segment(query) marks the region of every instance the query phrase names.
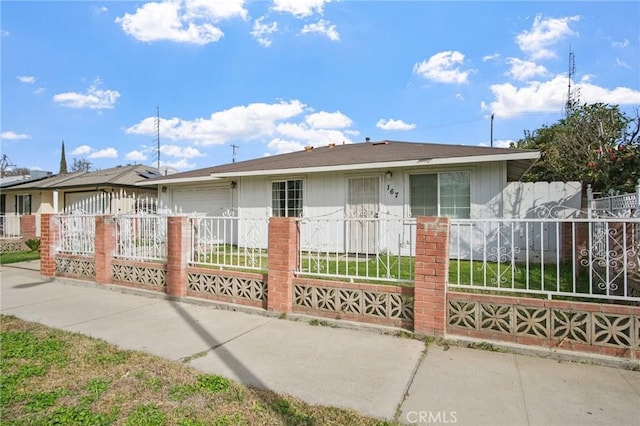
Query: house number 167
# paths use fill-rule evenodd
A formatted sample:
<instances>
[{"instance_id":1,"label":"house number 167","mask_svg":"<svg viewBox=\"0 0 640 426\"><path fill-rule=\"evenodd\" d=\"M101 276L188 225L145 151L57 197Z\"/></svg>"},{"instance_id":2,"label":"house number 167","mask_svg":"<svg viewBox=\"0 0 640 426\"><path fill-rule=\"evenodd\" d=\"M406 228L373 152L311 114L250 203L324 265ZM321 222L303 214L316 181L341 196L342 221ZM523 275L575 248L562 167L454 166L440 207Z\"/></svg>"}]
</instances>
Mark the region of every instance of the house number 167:
<instances>
[{"instance_id":1,"label":"house number 167","mask_svg":"<svg viewBox=\"0 0 640 426\"><path fill-rule=\"evenodd\" d=\"M388 191L390 195L395 196L393 197L398 198L399 192L394 189L395 188L390 187L390 185L387 185L387 191Z\"/></svg>"}]
</instances>

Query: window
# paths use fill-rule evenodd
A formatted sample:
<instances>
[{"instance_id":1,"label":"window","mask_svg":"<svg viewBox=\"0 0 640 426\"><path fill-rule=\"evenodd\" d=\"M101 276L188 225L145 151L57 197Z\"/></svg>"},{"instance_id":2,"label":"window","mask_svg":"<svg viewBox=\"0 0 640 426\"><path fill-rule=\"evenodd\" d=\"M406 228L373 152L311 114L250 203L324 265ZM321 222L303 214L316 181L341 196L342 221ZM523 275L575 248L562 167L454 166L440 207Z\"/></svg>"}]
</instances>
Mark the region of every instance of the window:
<instances>
[{"instance_id":1,"label":"window","mask_svg":"<svg viewBox=\"0 0 640 426\"><path fill-rule=\"evenodd\" d=\"M15 212L18 214L27 215L31 214L31 195L16 195L15 199L16 205Z\"/></svg>"},{"instance_id":2,"label":"window","mask_svg":"<svg viewBox=\"0 0 640 426\"><path fill-rule=\"evenodd\" d=\"M470 218L470 174L467 172L447 172L441 173L414 175L410 175L410 204L412 216L444 216L454 218Z\"/></svg>"},{"instance_id":3,"label":"window","mask_svg":"<svg viewBox=\"0 0 640 426\"><path fill-rule=\"evenodd\" d=\"M299 217L302 215L303 201L303 180L289 180L287 181L282 181L272 182L272 215L275 217Z\"/></svg>"}]
</instances>

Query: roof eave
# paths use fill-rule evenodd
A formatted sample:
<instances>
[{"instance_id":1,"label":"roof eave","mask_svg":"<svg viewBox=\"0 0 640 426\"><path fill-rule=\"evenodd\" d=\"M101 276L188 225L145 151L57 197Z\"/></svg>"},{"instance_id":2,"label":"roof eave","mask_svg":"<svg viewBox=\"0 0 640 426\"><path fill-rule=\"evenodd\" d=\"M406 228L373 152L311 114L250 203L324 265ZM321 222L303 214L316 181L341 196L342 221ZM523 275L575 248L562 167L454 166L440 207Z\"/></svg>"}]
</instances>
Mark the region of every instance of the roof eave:
<instances>
[{"instance_id":1,"label":"roof eave","mask_svg":"<svg viewBox=\"0 0 640 426\"><path fill-rule=\"evenodd\" d=\"M173 178L168 177L165 179L161 179L149 181L144 181L136 183L136 186L150 186L157 185L174 184L187 183L208 182L217 180L219 178L208 175L204 176L201 176L185 178Z\"/></svg>"},{"instance_id":2,"label":"roof eave","mask_svg":"<svg viewBox=\"0 0 640 426\"><path fill-rule=\"evenodd\" d=\"M513 153L476 156L437 158L370 163L337 165L333 166L324 166L259 170L236 172L214 173L210 174L209 178L227 178L249 176L256 176L279 175L324 172L332 172L356 170L366 170L407 167L446 165L523 160L537 160L540 156L539 151L529 151ZM168 181L165 183L178 183L178 181Z\"/></svg>"}]
</instances>

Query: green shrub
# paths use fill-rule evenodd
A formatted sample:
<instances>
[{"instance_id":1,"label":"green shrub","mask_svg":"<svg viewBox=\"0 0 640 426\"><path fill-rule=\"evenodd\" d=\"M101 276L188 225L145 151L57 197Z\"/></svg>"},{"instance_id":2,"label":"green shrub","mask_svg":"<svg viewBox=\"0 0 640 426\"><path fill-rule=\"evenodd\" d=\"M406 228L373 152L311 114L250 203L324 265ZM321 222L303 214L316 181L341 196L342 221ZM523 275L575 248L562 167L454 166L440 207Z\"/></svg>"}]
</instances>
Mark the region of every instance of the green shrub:
<instances>
[{"instance_id":1,"label":"green shrub","mask_svg":"<svg viewBox=\"0 0 640 426\"><path fill-rule=\"evenodd\" d=\"M28 239L30 240L26 240L25 243L27 246L32 252L40 250L41 240L37 239Z\"/></svg>"}]
</instances>

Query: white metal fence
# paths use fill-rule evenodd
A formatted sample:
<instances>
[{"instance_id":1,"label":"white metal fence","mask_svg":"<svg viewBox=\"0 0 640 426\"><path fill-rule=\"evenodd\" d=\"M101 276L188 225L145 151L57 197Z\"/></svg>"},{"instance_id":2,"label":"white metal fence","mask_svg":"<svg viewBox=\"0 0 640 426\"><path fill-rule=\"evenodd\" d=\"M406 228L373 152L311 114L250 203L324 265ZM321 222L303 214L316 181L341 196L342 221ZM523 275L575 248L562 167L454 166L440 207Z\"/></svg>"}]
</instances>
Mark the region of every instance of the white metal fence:
<instances>
[{"instance_id":1,"label":"white metal fence","mask_svg":"<svg viewBox=\"0 0 640 426\"><path fill-rule=\"evenodd\" d=\"M452 220L450 231L450 250L449 289L475 289L514 293L534 293L543 294L550 298L560 296L624 300L640 302L640 218L617 218L613 219L514 219Z\"/></svg>"},{"instance_id":2,"label":"white metal fence","mask_svg":"<svg viewBox=\"0 0 640 426\"><path fill-rule=\"evenodd\" d=\"M91 256L95 254L95 215L83 215L75 214L73 215L56 215L54 218L58 232L58 238L56 246L56 251L60 253L70 254L74 255Z\"/></svg>"},{"instance_id":3,"label":"white metal fence","mask_svg":"<svg viewBox=\"0 0 640 426\"><path fill-rule=\"evenodd\" d=\"M589 217L640 217L640 182L639 180L635 193L617 194L599 198L594 198L594 193L589 185L587 189L587 195L589 211Z\"/></svg>"},{"instance_id":4,"label":"white metal fence","mask_svg":"<svg viewBox=\"0 0 640 426\"><path fill-rule=\"evenodd\" d=\"M299 222L299 257L297 274L304 275L354 280L375 281L389 281L401 283L409 283L413 281L414 275L413 259L415 247L416 221L412 218L385 219L375 218L319 219L301 218Z\"/></svg>"},{"instance_id":5,"label":"white metal fence","mask_svg":"<svg viewBox=\"0 0 640 426\"><path fill-rule=\"evenodd\" d=\"M157 261L161 262L167 259L167 216L163 215L154 215L138 214L136 215L120 215L114 216L116 231L116 244L115 257L128 260L151 261Z\"/></svg>"},{"instance_id":6,"label":"white metal fence","mask_svg":"<svg viewBox=\"0 0 640 426\"><path fill-rule=\"evenodd\" d=\"M190 218L192 229L192 250L190 258L190 264L202 266L227 267L261 271L267 269L268 227L268 218L240 218L231 216L209 217L198 216Z\"/></svg>"},{"instance_id":7,"label":"white metal fence","mask_svg":"<svg viewBox=\"0 0 640 426\"><path fill-rule=\"evenodd\" d=\"M64 212L70 214L76 213L81 214L92 214L96 215L101 214L154 214L163 209L154 195L148 194L127 193L127 191L122 190L114 192L102 192L89 195L82 199L65 206Z\"/></svg>"},{"instance_id":8,"label":"white metal fence","mask_svg":"<svg viewBox=\"0 0 640 426\"><path fill-rule=\"evenodd\" d=\"M6 215L0 215L0 238L19 238L21 235L20 215L10 214Z\"/></svg>"}]
</instances>

